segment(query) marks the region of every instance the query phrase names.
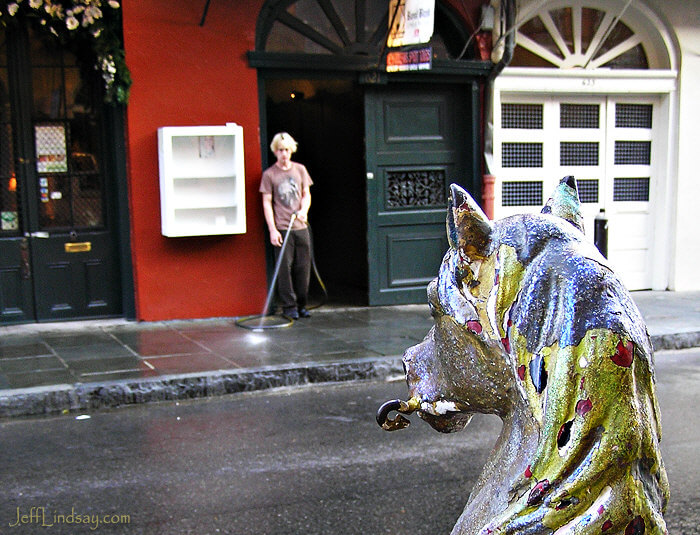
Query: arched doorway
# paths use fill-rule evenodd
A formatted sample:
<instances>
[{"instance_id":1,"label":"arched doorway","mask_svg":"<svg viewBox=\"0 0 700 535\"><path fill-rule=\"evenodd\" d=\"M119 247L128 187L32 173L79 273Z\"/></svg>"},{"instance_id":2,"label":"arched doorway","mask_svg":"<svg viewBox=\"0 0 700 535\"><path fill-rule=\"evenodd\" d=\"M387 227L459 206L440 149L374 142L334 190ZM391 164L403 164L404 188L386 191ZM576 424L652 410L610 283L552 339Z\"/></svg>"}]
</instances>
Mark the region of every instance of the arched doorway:
<instances>
[{"instance_id":1,"label":"arched doorway","mask_svg":"<svg viewBox=\"0 0 700 535\"><path fill-rule=\"evenodd\" d=\"M88 60L48 39L29 26L17 25L0 30L0 124L3 130L0 151L0 172L2 225L0 232L0 323L15 323L115 316L123 313L119 251L115 152L124 142L116 142L110 126L115 119L114 112L104 105L100 74L93 68L94 58Z\"/></svg>"},{"instance_id":2,"label":"arched doorway","mask_svg":"<svg viewBox=\"0 0 700 535\"><path fill-rule=\"evenodd\" d=\"M276 131L287 130L299 141L298 160L306 164L313 178L311 220L318 266L328 285L330 298L344 304L389 304L425 302L425 286L434 277L447 245L444 233L444 215L447 188L451 182L459 182L478 197L480 188L480 111L479 84L490 73L491 63L475 60L473 46L468 46L470 30L447 2L436 2L435 31L431 40L433 69L425 72L387 73L385 69L385 44L389 18L388 2L363 0L336 2L317 0L267 1L259 16L255 51L249 54L250 64L258 68L260 85L263 162L270 162L269 141Z\"/></svg>"},{"instance_id":3,"label":"arched doorway","mask_svg":"<svg viewBox=\"0 0 700 535\"><path fill-rule=\"evenodd\" d=\"M594 217L603 211L609 222L608 258L629 289L665 289L668 283L667 266L659 259L667 257L668 226L663 215L668 210L669 166L668 147L671 142L668 120L674 105L676 60L670 35L655 15L640 3L560 0L522 9L513 61L496 81L494 104L494 173L497 177L495 211L497 217L538 210L561 177L574 174L578 182L588 239L593 239Z\"/></svg>"}]
</instances>

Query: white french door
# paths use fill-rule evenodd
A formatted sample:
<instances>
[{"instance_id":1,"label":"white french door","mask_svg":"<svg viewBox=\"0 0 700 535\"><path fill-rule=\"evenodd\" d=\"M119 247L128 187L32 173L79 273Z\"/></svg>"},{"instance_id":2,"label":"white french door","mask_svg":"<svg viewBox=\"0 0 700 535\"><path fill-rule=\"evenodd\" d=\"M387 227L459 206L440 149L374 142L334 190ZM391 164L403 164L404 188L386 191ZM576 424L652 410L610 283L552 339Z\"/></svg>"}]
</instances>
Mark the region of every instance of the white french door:
<instances>
[{"instance_id":1,"label":"white french door","mask_svg":"<svg viewBox=\"0 0 700 535\"><path fill-rule=\"evenodd\" d=\"M607 96L543 95L501 95L501 107L496 107L494 119L494 160L497 171L495 214L498 218L518 213L539 211L561 178L573 174L577 182L587 238L592 241L594 234L594 219L603 209L609 221L608 258L614 269L629 289L644 289L652 286L651 246L653 242L652 201L655 184L653 168L654 159L652 138L655 101L647 98Z\"/></svg>"}]
</instances>

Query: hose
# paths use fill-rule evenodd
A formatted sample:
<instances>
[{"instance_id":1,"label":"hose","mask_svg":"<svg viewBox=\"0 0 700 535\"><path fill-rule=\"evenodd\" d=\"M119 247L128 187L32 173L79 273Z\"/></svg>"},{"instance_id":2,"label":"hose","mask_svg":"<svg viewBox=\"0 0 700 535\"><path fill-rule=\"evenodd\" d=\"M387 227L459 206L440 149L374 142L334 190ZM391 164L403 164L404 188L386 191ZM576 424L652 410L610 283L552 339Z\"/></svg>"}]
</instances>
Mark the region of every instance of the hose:
<instances>
[{"instance_id":1,"label":"hose","mask_svg":"<svg viewBox=\"0 0 700 535\"><path fill-rule=\"evenodd\" d=\"M283 256L293 224L297 216L296 213L293 213L288 227L286 231L280 251L277 258L272 279L268 291L265 303L261 314L243 317L236 320L235 324L243 328L254 330L288 327L294 323L294 320L285 316L280 316L284 321L276 320L273 322L266 322L275 288ZM323 292L324 296L320 304L307 308L312 309L320 307L324 304L328 296L326 288L321 278L316 265L313 250L313 240L311 240L311 260L312 268ZM250 325L248 324L258 319L257 324ZM309 224L308 228L311 236L311 229Z\"/></svg>"}]
</instances>

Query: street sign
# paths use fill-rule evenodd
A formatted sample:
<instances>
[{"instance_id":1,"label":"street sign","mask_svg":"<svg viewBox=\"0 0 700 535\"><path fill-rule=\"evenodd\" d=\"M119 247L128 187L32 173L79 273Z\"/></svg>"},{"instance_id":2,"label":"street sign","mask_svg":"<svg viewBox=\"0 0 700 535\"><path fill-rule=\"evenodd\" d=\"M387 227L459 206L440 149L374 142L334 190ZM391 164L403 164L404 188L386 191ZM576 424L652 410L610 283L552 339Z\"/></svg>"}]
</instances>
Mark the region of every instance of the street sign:
<instances>
[{"instance_id":1,"label":"street sign","mask_svg":"<svg viewBox=\"0 0 700 535\"><path fill-rule=\"evenodd\" d=\"M415 70L427 70L431 69L432 63L432 47L428 46L420 49L401 51L392 51L387 54L386 72L410 71Z\"/></svg>"},{"instance_id":2,"label":"street sign","mask_svg":"<svg viewBox=\"0 0 700 535\"><path fill-rule=\"evenodd\" d=\"M425 43L429 42L433 34L434 22L435 0L391 0L389 4L389 34L387 40L387 47L395 47Z\"/></svg>"}]
</instances>

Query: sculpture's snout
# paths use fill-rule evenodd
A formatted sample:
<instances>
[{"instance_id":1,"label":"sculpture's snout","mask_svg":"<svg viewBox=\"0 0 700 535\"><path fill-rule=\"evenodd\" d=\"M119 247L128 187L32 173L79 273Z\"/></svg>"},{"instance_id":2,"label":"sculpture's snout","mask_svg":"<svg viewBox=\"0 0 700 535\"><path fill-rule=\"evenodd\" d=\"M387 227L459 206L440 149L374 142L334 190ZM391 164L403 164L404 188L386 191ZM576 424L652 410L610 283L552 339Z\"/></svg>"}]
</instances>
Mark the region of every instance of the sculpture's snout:
<instances>
[{"instance_id":1,"label":"sculpture's snout","mask_svg":"<svg viewBox=\"0 0 700 535\"><path fill-rule=\"evenodd\" d=\"M411 422L402 414L411 414L420 407L420 400L414 397L407 401L399 400L391 400L386 402L378 409L376 417L377 422L384 430L391 431L402 429L409 426ZM389 414L395 410L398 414L392 419L389 418Z\"/></svg>"}]
</instances>

